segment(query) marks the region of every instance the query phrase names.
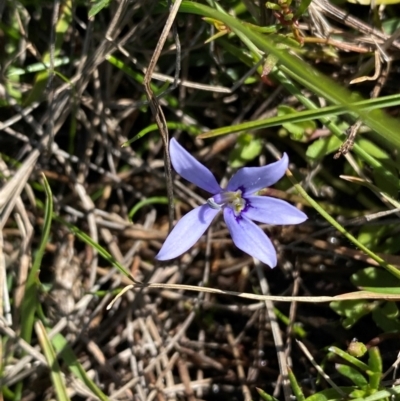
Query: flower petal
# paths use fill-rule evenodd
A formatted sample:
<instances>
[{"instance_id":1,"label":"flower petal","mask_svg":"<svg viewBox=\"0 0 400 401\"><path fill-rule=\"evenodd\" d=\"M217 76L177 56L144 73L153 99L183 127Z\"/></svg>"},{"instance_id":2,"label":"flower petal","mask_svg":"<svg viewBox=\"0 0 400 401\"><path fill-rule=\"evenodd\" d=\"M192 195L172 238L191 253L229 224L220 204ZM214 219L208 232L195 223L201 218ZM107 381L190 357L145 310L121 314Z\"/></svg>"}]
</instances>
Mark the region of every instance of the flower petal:
<instances>
[{"instance_id":1,"label":"flower petal","mask_svg":"<svg viewBox=\"0 0 400 401\"><path fill-rule=\"evenodd\" d=\"M245 189L243 195L252 194L262 189L270 186L283 177L288 166L288 157L285 152L281 159L275 162L262 167L250 167L239 169L229 182L226 189L228 191L235 191L241 188Z\"/></svg>"},{"instance_id":2,"label":"flower petal","mask_svg":"<svg viewBox=\"0 0 400 401\"><path fill-rule=\"evenodd\" d=\"M251 196L246 198L251 205L241 213L246 217L252 220L263 223L270 224L286 225L291 224L298 224L303 222L308 218L305 214L290 204L282 200L265 196Z\"/></svg>"},{"instance_id":3,"label":"flower petal","mask_svg":"<svg viewBox=\"0 0 400 401\"><path fill-rule=\"evenodd\" d=\"M224 218L234 243L238 248L268 265L272 268L276 266L277 262L276 250L267 236L257 225L243 215L237 219L231 208L224 208Z\"/></svg>"},{"instance_id":4,"label":"flower petal","mask_svg":"<svg viewBox=\"0 0 400 401\"><path fill-rule=\"evenodd\" d=\"M207 204L198 207L192 210L180 219L167 238L159 252L155 258L159 260L169 260L177 257L185 252L194 245L210 225L212 221L219 211L211 208Z\"/></svg>"},{"instance_id":5,"label":"flower petal","mask_svg":"<svg viewBox=\"0 0 400 401\"><path fill-rule=\"evenodd\" d=\"M172 165L175 171L185 179L210 193L214 194L219 193L221 189L214 176L208 168L207 168L198 161L189 153L173 138L170 140L170 152Z\"/></svg>"}]
</instances>

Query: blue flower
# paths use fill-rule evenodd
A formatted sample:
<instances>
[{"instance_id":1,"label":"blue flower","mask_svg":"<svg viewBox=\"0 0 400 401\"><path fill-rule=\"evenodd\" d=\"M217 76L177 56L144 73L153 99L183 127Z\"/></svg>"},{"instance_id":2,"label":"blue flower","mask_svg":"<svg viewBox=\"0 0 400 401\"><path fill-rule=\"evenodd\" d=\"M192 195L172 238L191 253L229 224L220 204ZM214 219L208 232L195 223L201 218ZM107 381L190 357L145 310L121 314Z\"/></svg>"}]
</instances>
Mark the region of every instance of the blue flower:
<instances>
[{"instance_id":1,"label":"blue flower","mask_svg":"<svg viewBox=\"0 0 400 401\"><path fill-rule=\"evenodd\" d=\"M298 224L303 222L308 218L305 214L293 206L282 200L270 197L257 195L258 191L272 185L282 178L288 166L288 158L286 154L278 161L262 167L247 167L238 170L229 181L225 189L221 188L211 171L190 155L176 140L172 139L170 143L170 152L172 165L175 171L187 180L208 192L212 195L204 205L197 207L185 215L176 225L167 238L156 257L159 260L170 260L182 254L195 244L204 233L218 213L222 210L224 219L235 245L244 252L272 267L276 267L277 261L276 252L272 243L263 230L251 220L267 224Z\"/></svg>"}]
</instances>

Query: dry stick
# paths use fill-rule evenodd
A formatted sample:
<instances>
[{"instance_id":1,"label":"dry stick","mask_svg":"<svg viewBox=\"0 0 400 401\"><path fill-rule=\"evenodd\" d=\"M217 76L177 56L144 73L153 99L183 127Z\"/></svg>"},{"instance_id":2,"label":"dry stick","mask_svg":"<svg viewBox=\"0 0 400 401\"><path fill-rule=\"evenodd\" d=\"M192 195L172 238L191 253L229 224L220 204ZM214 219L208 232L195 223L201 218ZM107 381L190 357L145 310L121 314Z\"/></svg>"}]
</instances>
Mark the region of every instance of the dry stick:
<instances>
[{"instance_id":1,"label":"dry stick","mask_svg":"<svg viewBox=\"0 0 400 401\"><path fill-rule=\"evenodd\" d=\"M400 354L398 353L396 361L395 361L389 369L385 372L383 374L381 378L382 382L386 376L393 371L393 380L396 380L397 374L396 375L400 362Z\"/></svg>"},{"instance_id":2,"label":"dry stick","mask_svg":"<svg viewBox=\"0 0 400 401\"><path fill-rule=\"evenodd\" d=\"M233 355L235 359L236 367L239 380L241 383L242 390L244 398L244 401L251 401L252 399L251 393L247 384L246 383L246 378L242 362L240 358L240 353L237 345L234 338L231 325L226 323L225 327L227 335L227 339L229 344L232 348Z\"/></svg>"},{"instance_id":3,"label":"dry stick","mask_svg":"<svg viewBox=\"0 0 400 401\"><path fill-rule=\"evenodd\" d=\"M206 248L205 263L203 275L202 280L202 285L208 284L210 279L211 261L210 263L211 257L211 250L212 230L211 226L207 233L206 240ZM201 345L201 349L197 352L201 355L204 355L204 351L205 333L204 329L200 329L198 335L198 340ZM204 372L201 367L197 369L196 376L196 380L204 380ZM210 302L210 294L206 293L201 298L199 295L198 300L200 301ZM197 398L203 398L203 390L200 386L196 393Z\"/></svg>"},{"instance_id":4,"label":"dry stick","mask_svg":"<svg viewBox=\"0 0 400 401\"><path fill-rule=\"evenodd\" d=\"M7 286L6 265L5 257L4 252L4 244L3 233L4 232L0 231L0 316L4 317L8 325L12 326L12 320L10 307L9 294ZM2 351L0 347L0 355L2 355ZM0 345L1 348L1 342Z\"/></svg>"},{"instance_id":5,"label":"dry stick","mask_svg":"<svg viewBox=\"0 0 400 401\"><path fill-rule=\"evenodd\" d=\"M177 362L180 357L179 352L175 352L170 358L167 365L165 366L164 370L159 373L155 386L157 388L157 392L162 396L164 395L164 388L173 388L175 385L173 379L173 373L172 371ZM167 397L170 400L176 400L176 395L171 395ZM171 378L170 382L168 379L169 375ZM165 377L166 385L163 383Z\"/></svg>"},{"instance_id":6,"label":"dry stick","mask_svg":"<svg viewBox=\"0 0 400 401\"><path fill-rule=\"evenodd\" d=\"M126 287L107 305L106 309L110 310L119 299L128 291L134 289L160 289L164 290L168 289L172 290L202 292L224 295L228 295L236 297L260 301L287 302L291 302L295 301L305 303L324 303L336 301L368 299L391 300L400 300L400 294L387 293L389 294L369 291L356 291L334 296L288 296L262 295L250 293L232 291L228 290L223 290L215 288L181 284L149 283L137 283L131 284ZM255 304L253 308L249 308L249 310L259 309L259 304Z\"/></svg>"},{"instance_id":7,"label":"dry stick","mask_svg":"<svg viewBox=\"0 0 400 401\"><path fill-rule=\"evenodd\" d=\"M336 47L341 50L357 52L358 53L366 53L370 52L370 46L367 47L363 46L359 46L351 44L340 42L342 41L335 40L328 37L318 38L320 37L308 37L304 38L304 43L315 43L328 45Z\"/></svg>"},{"instance_id":8,"label":"dry stick","mask_svg":"<svg viewBox=\"0 0 400 401\"><path fill-rule=\"evenodd\" d=\"M44 356L34 347L33 347L28 343L22 339L21 339L19 335L9 327L7 325L6 321L0 315L0 332L14 340L18 346L22 349L33 358L41 363L42 365L47 366L47 362Z\"/></svg>"},{"instance_id":9,"label":"dry stick","mask_svg":"<svg viewBox=\"0 0 400 401\"><path fill-rule=\"evenodd\" d=\"M247 376L247 380L251 383L255 383L260 374L260 368L263 366L264 362L265 355L264 351L265 347L265 340L264 340L266 328L266 315L264 311L256 310L253 315L255 318L255 324L257 324L258 333L257 334L256 347L255 356L248 370ZM266 306L263 304L262 309Z\"/></svg>"},{"instance_id":10,"label":"dry stick","mask_svg":"<svg viewBox=\"0 0 400 401\"><path fill-rule=\"evenodd\" d=\"M132 376L138 377L142 374L139 373L141 369L140 362L138 362L137 357L133 351L133 347L135 343L134 337L135 325L131 318L132 318L132 311L129 311L127 317L126 330L127 334L127 339L130 344L130 364ZM146 399L147 392L144 388L143 384L143 380L139 380L135 387L135 391L140 399ZM142 320L140 317L138 323L143 329L144 324L141 325Z\"/></svg>"},{"instance_id":11,"label":"dry stick","mask_svg":"<svg viewBox=\"0 0 400 401\"><path fill-rule=\"evenodd\" d=\"M151 109L156 121L156 123L160 131L164 147L164 160L167 185L167 194L169 201L169 228L171 231L174 218L173 193L173 186L171 164L169 152L169 135L165 117L157 98L155 97L150 85L152 75L156 66L158 60L179 8L182 0L176 0L171 9L170 13L150 62L144 78L144 84L146 93Z\"/></svg>"},{"instance_id":12,"label":"dry stick","mask_svg":"<svg viewBox=\"0 0 400 401\"><path fill-rule=\"evenodd\" d=\"M382 55L383 61L387 62L386 63L386 68L378 74L377 81L371 93L371 98L377 98L380 94L381 91L383 87L386 83L390 72L392 59L386 54L385 49L387 48L389 40L382 45L381 47L377 42L376 45L379 51L375 52L379 54L377 56L380 64L381 62L380 56L381 57Z\"/></svg>"},{"instance_id":13,"label":"dry stick","mask_svg":"<svg viewBox=\"0 0 400 401\"><path fill-rule=\"evenodd\" d=\"M391 59L387 56L386 51L391 45L395 43L400 43L395 41L400 37L400 29L397 29L384 43L380 44L374 40L376 46L378 50L384 61L386 61L387 67L382 73L379 79L377 84L371 94L371 97L377 97L380 92L379 86L382 86L386 82L387 76L390 70L391 64ZM370 59L359 69L358 74L360 75L364 74L365 71L369 71L372 67L373 60Z\"/></svg>"},{"instance_id":14,"label":"dry stick","mask_svg":"<svg viewBox=\"0 0 400 401\"><path fill-rule=\"evenodd\" d=\"M290 358L289 360L292 347L292 335L294 331L294 327L296 316L298 303L293 301L290 305L289 316L289 324L286 331L286 336L287 334L285 353L289 366L292 366L292 361ZM301 278L300 277L299 269L296 269L293 274L294 280L293 288L291 296L295 296L298 295L299 291Z\"/></svg>"},{"instance_id":15,"label":"dry stick","mask_svg":"<svg viewBox=\"0 0 400 401\"><path fill-rule=\"evenodd\" d=\"M381 47L377 42L376 45L379 50L375 50L375 72L372 77L368 77L364 76L353 79L350 83L351 84L362 82L366 80L378 80L371 94L371 98L377 98L380 93L382 88L386 82L389 74L391 65L390 58L385 55L384 48L385 46ZM345 141L340 147L338 151L334 156L334 160L338 158L342 155L346 155L352 148L354 144L357 133L362 124L362 120L357 120L353 125L346 130L348 137ZM384 58L387 62L387 66L385 70L382 71L382 64L380 59L381 53L382 53ZM368 63L363 67L365 68Z\"/></svg>"},{"instance_id":16,"label":"dry stick","mask_svg":"<svg viewBox=\"0 0 400 401\"><path fill-rule=\"evenodd\" d=\"M180 327L177 332L172 338L166 347L162 348L160 354L156 357L151 360L144 370L144 374L150 372L162 359L170 350L174 348L177 342L179 341L195 318L196 312L191 312L187 317ZM141 379L137 378L132 378L129 382L125 384L111 395L111 398L116 398L123 394L125 390L126 390L136 385L136 383ZM164 391L168 391L168 387L167 389Z\"/></svg>"},{"instance_id":17,"label":"dry stick","mask_svg":"<svg viewBox=\"0 0 400 401\"><path fill-rule=\"evenodd\" d=\"M18 198L30 176L30 175L34 168L37 160L40 154L40 150L36 149L30 153L30 154L24 161L21 166L8 182L0 189L0 229L3 229L7 221L9 216L13 209Z\"/></svg>"},{"instance_id":18,"label":"dry stick","mask_svg":"<svg viewBox=\"0 0 400 401\"><path fill-rule=\"evenodd\" d=\"M54 5L52 19L52 26L50 36L50 67L47 80L46 89L49 90L47 102L48 104L47 110L48 116L48 120L46 132L48 135L49 141L47 145L50 151L52 143L54 140L54 100L54 93L55 91L51 89L53 82L55 73L54 72L55 46L56 40L56 30L57 22L59 17L60 5L60 0L54 0ZM68 5L65 6L68 7Z\"/></svg>"},{"instance_id":19,"label":"dry stick","mask_svg":"<svg viewBox=\"0 0 400 401\"><path fill-rule=\"evenodd\" d=\"M159 374L155 386L158 388L163 389L165 381L168 388L174 386L174 377L172 371L174 365L179 355L178 353L175 353L169 360L166 354L161 358L160 363L163 370ZM148 316L145 320L154 343L158 345L158 346L163 343L162 337L160 334L159 330L152 317Z\"/></svg>"},{"instance_id":20,"label":"dry stick","mask_svg":"<svg viewBox=\"0 0 400 401\"><path fill-rule=\"evenodd\" d=\"M309 360L318 372L337 392L337 393L341 395L344 399L347 398L346 394L342 391L340 387L337 386L323 370L316 362L315 360L304 344L300 341L296 340L301 350Z\"/></svg>"},{"instance_id":21,"label":"dry stick","mask_svg":"<svg viewBox=\"0 0 400 401\"><path fill-rule=\"evenodd\" d=\"M333 157L334 159L338 159L341 155L346 155L353 147L357 133L362 124L362 120L358 120L346 130L345 133L347 137L344 143L342 144L337 152Z\"/></svg>"},{"instance_id":22,"label":"dry stick","mask_svg":"<svg viewBox=\"0 0 400 401\"><path fill-rule=\"evenodd\" d=\"M394 38L390 43L398 49L400 49L400 45L399 41L395 41L396 37L396 33L391 37L382 32L377 29L373 28L367 24L357 18L350 15L338 7L332 4L326 0L314 0L314 4L324 12L333 18L344 24L365 34L375 36L375 37L385 41L389 39Z\"/></svg>"},{"instance_id":23,"label":"dry stick","mask_svg":"<svg viewBox=\"0 0 400 401\"><path fill-rule=\"evenodd\" d=\"M182 358L179 358L177 362L177 366L179 374L180 377L184 387L186 396L188 401L196 401L196 397L194 396L193 389L191 385L190 375L187 366L185 362Z\"/></svg>"},{"instance_id":24,"label":"dry stick","mask_svg":"<svg viewBox=\"0 0 400 401\"><path fill-rule=\"evenodd\" d=\"M94 202L86 191L84 186L80 182L76 182L74 186L80 200L87 215L87 220L91 239L97 243L99 242L99 231L97 226L96 219L94 212L95 206ZM96 270L98 263L98 255L96 249L93 249L92 257L91 260L90 267L89 288L93 287L96 281Z\"/></svg>"},{"instance_id":25,"label":"dry stick","mask_svg":"<svg viewBox=\"0 0 400 401\"><path fill-rule=\"evenodd\" d=\"M282 378L282 383L285 399L287 401L291 400L292 393L288 378L288 371L287 362L284 350L284 346L276 316L274 312L274 307L272 301L268 300L265 300L265 303L270 323L275 345L277 354L278 362L280 369L280 374ZM258 260L254 259L256 269L260 284L261 291L263 295L269 294L269 289L267 281L261 264ZM278 396L274 392L274 397Z\"/></svg>"},{"instance_id":26,"label":"dry stick","mask_svg":"<svg viewBox=\"0 0 400 401\"><path fill-rule=\"evenodd\" d=\"M25 290L25 286L28 275L28 271L30 263L30 257L29 252L30 244L33 234L33 228L28 217L22 201L20 195L32 171L39 156L39 150L35 149L14 175L0 190L0 231L4 228L9 216L15 207L17 208L16 220L23 238L21 250L21 254L18 272L17 286L15 292L15 303L14 320L18 322L19 316L20 308ZM9 177L9 172L5 163L0 162L0 166L2 170L3 175Z\"/></svg>"},{"instance_id":27,"label":"dry stick","mask_svg":"<svg viewBox=\"0 0 400 401\"><path fill-rule=\"evenodd\" d=\"M367 81L373 81L377 80L381 73L382 63L380 59L380 54L378 50L375 50L374 54L375 66L375 71L373 75L371 76L360 76L351 80L349 83L351 85L358 83L361 83Z\"/></svg>"},{"instance_id":28,"label":"dry stick","mask_svg":"<svg viewBox=\"0 0 400 401\"><path fill-rule=\"evenodd\" d=\"M25 288L29 272L29 268L31 265L31 243L34 234L34 230L27 213L24 202L22 201L21 196L18 196L15 207L16 211L15 215L15 219L20 231L22 239L19 262L19 266L17 280L17 285L14 294L14 313L13 317L15 321L19 321L20 308L22 304L25 292Z\"/></svg>"}]
</instances>

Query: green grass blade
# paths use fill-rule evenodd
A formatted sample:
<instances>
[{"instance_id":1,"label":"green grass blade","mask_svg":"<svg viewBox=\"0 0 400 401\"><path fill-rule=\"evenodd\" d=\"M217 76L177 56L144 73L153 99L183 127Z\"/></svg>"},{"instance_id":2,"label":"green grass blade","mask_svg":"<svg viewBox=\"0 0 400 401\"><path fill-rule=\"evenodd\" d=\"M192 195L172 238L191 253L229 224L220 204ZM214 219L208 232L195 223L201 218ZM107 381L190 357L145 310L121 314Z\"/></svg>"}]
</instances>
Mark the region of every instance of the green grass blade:
<instances>
[{"instance_id":1,"label":"green grass blade","mask_svg":"<svg viewBox=\"0 0 400 401\"><path fill-rule=\"evenodd\" d=\"M194 126L181 123L177 122L166 122L166 125L168 129L173 130L180 130L188 132L190 134L200 134L201 130L198 128ZM152 124L142 130L132 138L123 144L122 147L126 147L130 145L134 142L145 136L147 133L158 131L159 128L158 128L157 124Z\"/></svg>"},{"instance_id":2,"label":"green grass blade","mask_svg":"<svg viewBox=\"0 0 400 401\"><path fill-rule=\"evenodd\" d=\"M139 202L130 210L129 214L129 218L132 219L137 212L139 210L143 207L147 205L154 204L168 204L168 198L166 197L152 197L143 200Z\"/></svg>"},{"instance_id":3,"label":"green grass blade","mask_svg":"<svg viewBox=\"0 0 400 401\"><path fill-rule=\"evenodd\" d=\"M378 390L380 386L381 379L383 367L381 355L378 347L372 347L368 350L369 358L368 362L370 370L369 375L369 380L370 388L373 392Z\"/></svg>"},{"instance_id":4,"label":"green grass blade","mask_svg":"<svg viewBox=\"0 0 400 401\"><path fill-rule=\"evenodd\" d=\"M55 349L60 356L63 360L72 374L73 374L85 384L92 393L102 401L109 401L109 399L96 385L90 378L82 366L77 359L71 347L65 337L60 334L56 334L52 339L52 343Z\"/></svg>"},{"instance_id":5,"label":"green grass blade","mask_svg":"<svg viewBox=\"0 0 400 401\"><path fill-rule=\"evenodd\" d=\"M361 371L363 372L367 372L369 370L369 366L357 358L353 356L339 348L335 346L331 346L330 348L329 346L329 351L336 355L337 355L346 361L351 365L352 365L356 367Z\"/></svg>"},{"instance_id":6,"label":"green grass blade","mask_svg":"<svg viewBox=\"0 0 400 401\"><path fill-rule=\"evenodd\" d=\"M396 387L389 388L386 390L381 390L377 392L370 396L359 398L352 399L352 401L377 401L394 396L399 396L400 394L400 386L394 386Z\"/></svg>"},{"instance_id":7,"label":"green grass blade","mask_svg":"<svg viewBox=\"0 0 400 401\"><path fill-rule=\"evenodd\" d=\"M291 369L288 368L288 376L290 383L291 387L293 391L297 401L304 401L305 399L304 393L303 393L301 388L294 374Z\"/></svg>"},{"instance_id":8,"label":"green grass blade","mask_svg":"<svg viewBox=\"0 0 400 401\"><path fill-rule=\"evenodd\" d=\"M277 401L279 400L270 395L261 389L260 388L256 388L256 389L258 393L262 399L262 400L267 401Z\"/></svg>"},{"instance_id":9,"label":"green grass blade","mask_svg":"<svg viewBox=\"0 0 400 401\"><path fill-rule=\"evenodd\" d=\"M26 287L21 309L21 336L26 342L30 343L31 339L35 315L36 307L38 300L37 295L38 275L50 233L53 211L53 204L51 188L50 187L45 176L43 174L43 179L46 196L44 221L43 230L38 250L36 253L32 267L27 280Z\"/></svg>"},{"instance_id":10,"label":"green grass blade","mask_svg":"<svg viewBox=\"0 0 400 401\"><path fill-rule=\"evenodd\" d=\"M111 254L99 244L96 242L88 235L75 226L58 217L54 217L58 221L65 226L74 234L81 240L90 246L97 250L98 254L104 258L108 262L113 266L117 268L120 272L129 278L134 282L135 282L134 278L131 275L119 262L115 260Z\"/></svg>"},{"instance_id":11,"label":"green grass blade","mask_svg":"<svg viewBox=\"0 0 400 401\"><path fill-rule=\"evenodd\" d=\"M62 376L61 370L56 357L56 354L48 337L46 330L41 321L37 321L35 324L35 328L39 343L43 351L45 357L48 363L50 370L50 374L56 396L59 401L69 401L70 399L68 395L64 379Z\"/></svg>"},{"instance_id":12,"label":"green grass blade","mask_svg":"<svg viewBox=\"0 0 400 401\"><path fill-rule=\"evenodd\" d=\"M356 142L353 147L354 152L365 162L373 168L375 172L379 172L386 185L395 188L400 188L400 184L398 176L394 175L390 170L383 165L381 161L377 159L367 152ZM273 75L289 93L296 97L301 104L308 109L318 111L319 107L311 101L309 97L305 96L297 85L282 72L279 71ZM225 40L221 41L225 49L245 64L251 67L254 65L254 60L250 58L242 51ZM321 117L319 120L341 141L345 141L346 137L341 128L328 117Z\"/></svg>"},{"instance_id":13,"label":"green grass blade","mask_svg":"<svg viewBox=\"0 0 400 401\"><path fill-rule=\"evenodd\" d=\"M252 121L225 127L218 128L199 135L201 139L250 130L256 130L279 126L285 123L294 123L331 117L343 114L349 112L345 106L329 106L323 108L300 111L295 114L273 117L256 121ZM353 103L352 106L368 111L389 107L400 106L400 95L396 94L375 99L365 100Z\"/></svg>"},{"instance_id":14,"label":"green grass blade","mask_svg":"<svg viewBox=\"0 0 400 401\"><path fill-rule=\"evenodd\" d=\"M23 68L10 67L7 71L7 77L9 78L15 76L19 76L31 73L44 71L49 69L51 66L49 61L45 62L40 62L31 64ZM67 57L63 57L59 58L54 58L54 67L58 67L69 64L72 61Z\"/></svg>"},{"instance_id":15,"label":"green grass blade","mask_svg":"<svg viewBox=\"0 0 400 401\"><path fill-rule=\"evenodd\" d=\"M313 208L317 211L334 227L357 247L369 256L390 273L396 277L400 279L400 271L394 266L388 263L383 259L370 250L360 242L341 225L328 213L312 198L310 197L300 184L297 183L291 173L288 173L289 178L290 178L298 192L306 199Z\"/></svg>"},{"instance_id":16,"label":"green grass blade","mask_svg":"<svg viewBox=\"0 0 400 401\"><path fill-rule=\"evenodd\" d=\"M290 54L289 52L278 49L276 43L281 43L282 39L278 36L274 35L263 35L255 30L252 30L233 17L201 4L188 1L183 1L179 11L183 12L192 13L216 19L224 23L243 40L245 39L245 43L252 52L255 46L260 50L268 54L272 54L278 58L280 62L280 70L300 83L306 88L323 97L335 104L345 106L349 112L355 112L364 123L374 130L380 139L400 150L400 136L398 133L399 121L387 115L378 109L371 112L366 112L359 108L352 106L356 100L361 100L360 96L340 86L334 81L319 72L301 59Z\"/></svg>"},{"instance_id":17,"label":"green grass blade","mask_svg":"<svg viewBox=\"0 0 400 401\"><path fill-rule=\"evenodd\" d=\"M56 59L60 54L62 45L66 37L66 33L70 26L72 21L72 0L66 0L63 5L60 9L60 15L55 27L55 34L54 53L53 55ZM26 100L25 101L25 105L28 105L35 101L41 99L46 88L49 77L50 70L45 70L37 74L35 78L35 82ZM43 56L43 64L45 65L51 61L50 57L50 53L48 50Z\"/></svg>"},{"instance_id":18,"label":"green grass blade","mask_svg":"<svg viewBox=\"0 0 400 401\"><path fill-rule=\"evenodd\" d=\"M113 266L117 268L120 272L129 278L134 282L135 282L134 278L131 275L120 263L116 261L110 253L99 244L92 240L90 236L85 233L77 227L66 221L53 213L52 217L56 221L68 228L71 232L88 245L96 249L99 254L100 255Z\"/></svg>"}]
</instances>

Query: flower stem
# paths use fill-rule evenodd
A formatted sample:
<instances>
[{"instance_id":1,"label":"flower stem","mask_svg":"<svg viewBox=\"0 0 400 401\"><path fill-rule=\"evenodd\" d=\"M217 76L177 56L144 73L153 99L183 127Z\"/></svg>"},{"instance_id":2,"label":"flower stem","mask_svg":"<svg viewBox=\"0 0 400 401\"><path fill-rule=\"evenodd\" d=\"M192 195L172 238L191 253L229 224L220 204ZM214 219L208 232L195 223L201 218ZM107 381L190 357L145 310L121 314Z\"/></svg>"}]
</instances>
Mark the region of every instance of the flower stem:
<instances>
[{"instance_id":1,"label":"flower stem","mask_svg":"<svg viewBox=\"0 0 400 401\"><path fill-rule=\"evenodd\" d=\"M400 279L400 270L394 266L388 263L383 259L370 250L360 242L341 225L331 216L312 198L311 198L298 182L295 179L289 169L286 174L293 184L297 190L309 203L316 210L334 227L357 247L369 256L378 263L378 264L396 277Z\"/></svg>"}]
</instances>

